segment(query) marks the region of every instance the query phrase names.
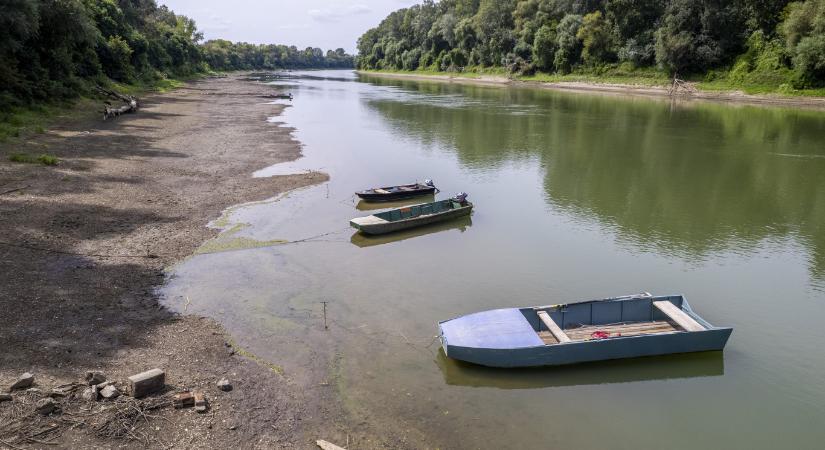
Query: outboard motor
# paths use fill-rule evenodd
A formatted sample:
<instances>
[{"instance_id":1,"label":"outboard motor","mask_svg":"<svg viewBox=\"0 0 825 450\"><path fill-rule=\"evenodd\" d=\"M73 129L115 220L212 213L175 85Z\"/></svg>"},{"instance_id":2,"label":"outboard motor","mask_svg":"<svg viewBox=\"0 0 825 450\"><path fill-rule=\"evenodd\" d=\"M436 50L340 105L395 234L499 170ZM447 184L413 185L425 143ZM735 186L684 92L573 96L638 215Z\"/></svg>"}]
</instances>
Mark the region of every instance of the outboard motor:
<instances>
[{"instance_id":1,"label":"outboard motor","mask_svg":"<svg viewBox=\"0 0 825 450\"><path fill-rule=\"evenodd\" d=\"M468 194L464 192L459 192L458 194L453 197L453 200L461 204L461 205L465 205Z\"/></svg>"},{"instance_id":2,"label":"outboard motor","mask_svg":"<svg viewBox=\"0 0 825 450\"><path fill-rule=\"evenodd\" d=\"M425 185L431 187L435 187L433 181L430 179L425 179L424 182Z\"/></svg>"}]
</instances>

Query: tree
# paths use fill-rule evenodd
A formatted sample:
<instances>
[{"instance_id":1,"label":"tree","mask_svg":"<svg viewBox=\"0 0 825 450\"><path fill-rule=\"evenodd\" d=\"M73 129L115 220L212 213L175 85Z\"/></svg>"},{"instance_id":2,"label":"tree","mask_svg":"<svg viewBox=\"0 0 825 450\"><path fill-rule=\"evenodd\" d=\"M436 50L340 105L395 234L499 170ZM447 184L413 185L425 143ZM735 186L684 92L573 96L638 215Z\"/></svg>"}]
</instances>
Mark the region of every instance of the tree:
<instances>
[{"instance_id":1,"label":"tree","mask_svg":"<svg viewBox=\"0 0 825 450\"><path fill-rule=\"evenodd\" d=\"M578 60L581 52L581 42L577 36L578 31L582 24L583 19L581 15L569 14L562 19L557 28L556 33L556 37L557 49L554 58L554 65L557 71L563 73L569 73Z\"/></svg>"},{"instance_id":2,"label":"tree","mask_svg":"<svg viewBox=\"0 0 825 450\"><path fill-rule=\"evenodd\" d=\"M610 62L615 60L615 54L612 30L600 11L596 11L583 16L582 25L578 30L576 36L582 43L582 59L585 64L593 66L606 62Z\"/></svg>"},{"instance_id":3,"label":"tree","mask_svg":"<svg viewBox=\"0 0 825 450\"><path fill-rule=\"evenodd\" d=\"M825 0L808 0L803 2L796 2L789 5L786 19L780 26L781 33L785 39L787 51L792 56L796 78L794 82L797 87L820 86L825 84Z\"/></svg>"},{"instance_id":4,"label":"tree","mask_svg":"<svg viewBox=\"0 0 825 450\"><path fill-rule=\"evenodd\" d=\"M543 26L536 32L533 47L533 59L534 63L539 70L550 71L554 68L554 60L557 47L556 28L548 24Z\"/></svg>"},{"instance_id":5,"label":"tree","mask_svg":"<svg viewBox=\"0 0 825 450\"><path fill-rule=\"evenodd\" d=\"M679 72L699 72L732 59L741 48L746 34L744 11L737 2L728 2L724 0L706 0L702 2L691 0L672 0L665 12L661 27L656 31L656 62L672 73Z\"/></svg>"}]
</instances>

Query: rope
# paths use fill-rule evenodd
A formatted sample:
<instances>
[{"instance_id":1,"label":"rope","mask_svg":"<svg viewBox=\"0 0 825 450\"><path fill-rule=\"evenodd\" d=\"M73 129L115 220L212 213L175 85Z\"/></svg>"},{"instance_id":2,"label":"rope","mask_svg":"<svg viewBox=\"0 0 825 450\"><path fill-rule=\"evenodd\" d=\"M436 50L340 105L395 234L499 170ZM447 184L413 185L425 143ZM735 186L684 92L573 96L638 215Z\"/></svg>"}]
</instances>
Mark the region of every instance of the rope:
<instances>
[{"instance_id":1,"label":"rope","mask_svg":"<svg viewBox=\"0 0 825 450\"><path fill-rule=\"evenodd\" d=\"M399 331L398 335L396 335L387 331L379 331L368 333L354 329L349 328L343 325L339 322L333 319L330 319L330 323L339 327L350 333L360 335L372 342L381 343L381 344L386 343L387 339L381 340L372 337L379 334L403 339L405 344L416 350L427 352L432 355L432 351L431 348L432 344L438 340L439 336L434 336L426 346L420 346L410 341L403 333ZM419 339L423 340L428 338L412 338L416 340Z\"/></svg>"},{"instance_id":2,"label":"rope","mask_svg":"<svg viewBox=\"0 0 825 450\"><path fill-rule=\"evenodd\" d=\"M0 245L36 251L51 253L85 257L112 258L156 259L162 257L169 257L172 255L161 255L149 253L144 255L114 254L101 254L74 252L13 243L4 241L0 241ZM349 227L342 229L296 240L284 242L276 245L284 245L301 243L313 241L316 242L343 242L345 241L327 240L316 240L323 237L348 230Z\"/></svg>"}]
</instances>

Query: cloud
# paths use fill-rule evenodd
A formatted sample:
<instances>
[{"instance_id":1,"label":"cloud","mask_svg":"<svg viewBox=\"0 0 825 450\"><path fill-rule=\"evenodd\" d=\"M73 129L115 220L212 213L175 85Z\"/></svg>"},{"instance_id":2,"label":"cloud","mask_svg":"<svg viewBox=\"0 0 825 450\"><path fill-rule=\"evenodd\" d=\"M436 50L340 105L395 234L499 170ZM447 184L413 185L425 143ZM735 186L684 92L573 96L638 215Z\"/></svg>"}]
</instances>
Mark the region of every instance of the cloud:
<instances>
[{"instance_id":1,"label":"cloud","mask_svg":"<svg viewBox=\"0 0 825 450\"><path fill-rule=\"evenodd\" d=\"M309 16L314 20L321 22L338 22L347 17L372 12L371 8L364 4L356 4L343 8L328 8L312 9L308 11Z\"/></svg>"}]
</instances>

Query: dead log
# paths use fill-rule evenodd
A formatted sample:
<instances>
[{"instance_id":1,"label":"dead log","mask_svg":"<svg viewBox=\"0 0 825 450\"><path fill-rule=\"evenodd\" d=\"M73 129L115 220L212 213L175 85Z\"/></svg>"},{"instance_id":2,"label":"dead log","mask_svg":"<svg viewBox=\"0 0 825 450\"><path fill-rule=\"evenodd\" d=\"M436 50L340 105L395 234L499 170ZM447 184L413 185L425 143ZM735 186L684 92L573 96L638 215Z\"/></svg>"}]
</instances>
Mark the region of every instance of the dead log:
<instances>
[{"instance_id":1,"label":"dead log","mask_svg":"<svg viewBox=\"0 0 825 450\"><path fill-rule=\"evenodd\" d=\"M104 108L104 112L103 119L106 120L112 117L117 117L123 114L135 112L138 110L138 105L137 100L133 99L126 105L117 108L109 107L108 106Z\"/></svg>"},{"instance_id":2,"label":"dead log","mask_svg":"<svg viewBox=\"0 0 825 450\"><path fill-rule=\"evenodd\" d=\"M103 114L103 119L106 120L112 117L116 117L128 113L136 112L140 106L137 98L129 95L121 94L115 91L104 88L100 86L96 86L96 88L101 94L126 102L125 105L118 107L111 107L109 102L104 102L105 104Z\"/></svg>"}]
</instances>

